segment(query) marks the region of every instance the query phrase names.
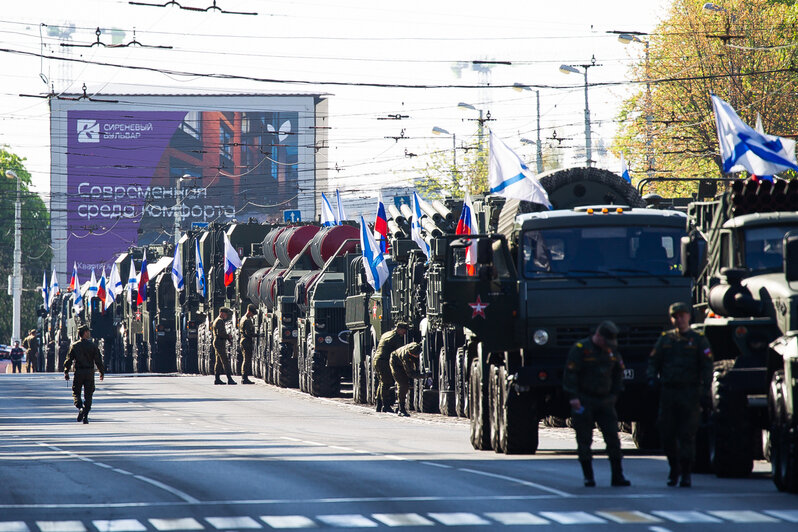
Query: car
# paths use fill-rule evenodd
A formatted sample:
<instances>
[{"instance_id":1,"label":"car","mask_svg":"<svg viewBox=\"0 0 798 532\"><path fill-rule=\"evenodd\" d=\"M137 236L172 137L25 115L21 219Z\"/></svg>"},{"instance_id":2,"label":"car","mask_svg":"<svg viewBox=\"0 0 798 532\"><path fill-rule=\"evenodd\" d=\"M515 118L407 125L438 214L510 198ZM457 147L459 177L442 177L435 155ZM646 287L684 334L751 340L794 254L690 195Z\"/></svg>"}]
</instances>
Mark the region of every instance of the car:
<instances>
[{"instance_id":1,"label":"car","mask_svg":"<svg viewBox=\"0 0 798 532\"><path fill-rule=\"evenodd\" d=\"M10 350L11 350L10 346L4 345L0 345L0 360L6 359L6 360L10 359Z\"/></svg>"}]
</instances>

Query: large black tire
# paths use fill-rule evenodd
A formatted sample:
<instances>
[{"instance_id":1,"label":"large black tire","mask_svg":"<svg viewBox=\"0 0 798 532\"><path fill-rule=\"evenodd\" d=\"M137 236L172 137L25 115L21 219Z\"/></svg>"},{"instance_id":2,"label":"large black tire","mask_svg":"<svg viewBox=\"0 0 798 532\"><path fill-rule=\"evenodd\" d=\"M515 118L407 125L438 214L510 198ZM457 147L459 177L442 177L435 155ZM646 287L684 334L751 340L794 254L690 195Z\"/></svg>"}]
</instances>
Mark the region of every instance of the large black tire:
<instances>
[{"instance_id":1,"label":"large black tire","mask_svg":"<svg viewBox=\"0 0 798 532\"><path fill-rule=\"evenodd\" d=\"M487 450L491 449L490 428L490 407L488 393L487 379L483 379L483 374L481 362L478 358L472 361L469 383L470 431L470 437L473 448L479 450Z\"/></svg>"},{"instance_id":2,"label":"large black tire","mask_svg":"<svg viewBox=\"0 0 798 532\"><path fill-rule=\"evenodd\" d=\"M753 469L755 451L752 438L753 430L749 417L746 394L733 389L726 381L725 376L733 366L733 361L723 360L715 363L712 386L713 400L713 410L710 422L709 438L710 458L713 471L720 477L743 477L749 475Z\"/></svg>"},{"instance_id":3,"label":"large black tire","mask_svg":"<svg viewBox=\"0 0 798 532\"><path fill-rule=\"evenodd\" d=\"M367 403L367 381L365 364L363 360L356 362L352 361L352 375L353 397L353 401L359 404L363 404Z\"/></svg>"},{"instance_id":4,"label":"large black tire","mask_svg":"<svg viewBox=\"0 0 798 532\"><path fill-rule=\"evenodd\" d=\"M455 365L455 405L456 415L460 417L467 417L468 411L467 391L468 387L465 378L466 373L465 368L465 348L460 346L457 350Z\"/></svg>"},{"instance_id":5,"label":"large black tire","mask_svg":"<svg viewBox=\"0 0 798 532\"><path fill-rule=\"evenodd\" d=\"M147 351L146 344L137 340L133 344L132 348L133 350L132 357L133 355L133 369L135 373L143 373L147 372Z\"/></svg>"},{"instance_id":6,"label":"large black tire","mask_svg":"<svg viewBox=\"0 0 798 532\"><path fill-rule=\"evenodd\" d=\"M593 167L579 167L563 169L545 173L538 176L540 183L546 190L555 209L567 209L582 205L608 204L625 205L633 207L646 207L645 202L635 188L618 175L607 170Z\"/></svg>"},{"instance_id":7,"label":"large black tire","mask_svg":"<svg viewBox=\"0 0 798 532\"><path fill-rule=\"evenodd\" d=\"M340 395L340 373L334 368L327 367L326 362L326 357L323 352L313 349L309 355L309 361L311 365L309 375L309 393L314 396L321 397L334 397Z\"/></svg>"},{"instance_id":8,"label":"large black tire","mask_svg":"<svg viewBox=\"0 0 798 532\"><path fill-rule=\"evenodd\" d=\"M655 421L649 420L632 422L631 431L632 437L635 444L638 449L647 450L654 450L661 449L661 442L658 428Z\"/></svg>"},{"instance_id":9,"label":"large black tire","mask_svg":"<svg viewBox=\"0 0 798 532\"><path fill-rule=\"evenodd\" d=\"M794 425L790 426L784 390L784 376L783 371L778 371L773 375L768 398L770 423L770 437L771 447L770 454L773 480L779 491L798 493L798 431Z\"/></svg>"},{"instance_id":10,"label":"large black tire","mask_svg":"<svg viewBox=\"0 0 798 532\"><path fill-rule=\"evenodd\" d=\"M453 369L454 361L448 361L447 359L445 346L441 346L439 357L438 409L441 414L447 416L456 416L456 392L455 377Z\"/></svg>"},{"instance_id":11,"label":"large black tire","mask_svg":"<svg viewBox=\"0 0 798 532\"><path fill-rule=\"evenodd\" d=\"M534 399L530 393L519 393L511 385L503 367L499 374L500 384L504 405L500 421L502 428L501 432L502 440L500 444L505 454L535 454L539 444L539 419Z\"/></svg>"},{"instance_id":12,"label":"large black tire","mask_svg":"<svg viewBox=\"0 0 798 532\"><path fill-rule=\"evenodd\" d=\"M491 445L493 449L496 453L504 453L505 449L504 444L506 440L503 433L504 410L503 381L506 368L497 366L489 365L489 385L490 423Z\"/></svg>"},{"instance_id":13,"label":"large black tire","mask_svg":"<svg viewBox=\"0 0 798 532\"><path fill-rule=\"evenodd\" d=\"M273 362L270 373L272 378L271 382L279 387L288 388L297 388L299 385L299 371L297 358L293 356L292 350L290 346L281 342L275 341L272 354Z\"/></svg>"}]
</instances>

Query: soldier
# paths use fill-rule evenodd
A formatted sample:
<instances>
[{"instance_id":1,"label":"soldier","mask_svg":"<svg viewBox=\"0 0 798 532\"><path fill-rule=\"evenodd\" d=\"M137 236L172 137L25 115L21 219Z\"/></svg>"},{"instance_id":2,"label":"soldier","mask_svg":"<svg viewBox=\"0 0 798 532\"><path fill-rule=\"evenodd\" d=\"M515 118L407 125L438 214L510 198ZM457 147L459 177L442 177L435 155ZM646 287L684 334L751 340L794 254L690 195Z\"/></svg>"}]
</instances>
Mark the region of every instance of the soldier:
<instances>
[{"instance_id":1,"label":"soldier","mask_svg":"<svg viewBox=\"0 0 798 532\"><path fill-rule=\"evenodd\" d=\"M95 389L94 372L95 365L100 373L100 381L104 380L105 369L100 352L96 345L90 341L91 335L89 326L83 325L78 329L79 340L71 344L64 365L65 380L69 381L69 370L74 362L74 378L72 388L74 404L79 409L77 421L88 425L88 416L92 403L92 397ZM83 389L83 399L81 399L81 389Z\"/></svg>"},{"instance_id":2,"label":"soldier","mask_svg":"<svg viewBox=\"0 0 798 532\"><path fill-rule=\"evenodd\" d=\"M418 361L421 350L421 344L417 342L412 342L399 348L391 353L390 364L394 380L397 384L398 390L397 394L399 411L399 416L410 417L405 406L405 402L411 379L422 377L418 369Z\"/></svg>"},{"instance_id":3,"label":"soldier","mask_svg":"<svg viewBox=\"0 0 798 532\"><path fill-rule=\"evenodd\" d=\"M10 358L12 365L12 373L22 373L21 366L22 359L24 355L24 350L20 346L19 340L15 340L13 346L10 351Z\"/></svg>"},{"instance_id":4,"label":"soldier","mask_svg":"<svg viewBox=\"0 0 798 532\"><path fill-rule=\"evenodd\" d=\"M253 304L249 304L245 316L240 320L239 327L241 335L240 341L240 345L243 356L242 384L255 384L248 378L251 374L253 349L254 345L254 340L256 333L252 318L255 314L256 308Z\"/></svg>"},{"instance_id":5,"label":"soldier","mask_svg":"<svg viewBox=\"0 0 798 532\"><path fill-rule=\"evenodd\" d=\"M376 349L373 365L377 377L376 404L376 411L381 412L394 413L391 407L392 401L390 395L390 390L394 383L394 379L391 370L391 353L400 347L404 344L404 338L408 329L408 324L404 322L398 322L393 330L383 334Z\"/></svg>"},{"instance_id":6,"label":"soldier","mask_svg":"<svg viewBox=\"0 0 798 532\"><path fill-rule=\"evenodd\" d=\"M28 373L32 373L38 371L38 351L39 345L35 329L31 329L28 336L23 341L22 345L26 348L27 362L26 368Z\"/></svg>"},{"instance_id":7,"label":"soldier","mask_svg":"<svg viewBox=\"0 0 798 532\"><path fill-rule=\"evenodd\" d=\"M223 371L227 374L228 384L232 385L237 384L232 378L230 361L227 351L227 343L232 341L232 336L228 334L224 323L232 317L232 310L226 306L219 309L219 314L214 320L212 324L213 344L216 357L214 370L215 374L215 385L225 384L220 377Z\"/></svg>"},{"instance_id":8,"label":"soldier","mask_svg":"<svg viewBox=\"0 0 798 532\"><path fill-rule=\"evenodd\" d=\"M631 484L623 475L621 461L621 451L615 405L618 395L623 389L623 376L624 366L621 356L616 353L618 328L612 321L604 321L598 327L593 335L576 342L569 352L563 378L563 389L570 397L570 403L572 410L572 423L576 433L579 460L584 474L584 486L594 487L595 483L592 465L592 453L591 449L594 423L598 425L606 445L612 471L611 486L627 486Z\"/></svg>"},{"instance_id":9,"label":"soldier","mask_svg":"<svg viewBox=\"0 0 798 532\"><path fill-rule=\"evenodd\" d=\"M690 308L686 303L678 302L671 305L669 309L670 319L675 328L662 333L651 352L647 372L648 384L652 388L660 387L659 427L670 468L667 485L675 486L681 477L680 487L691 487L691 470L695 455L695 440L700 421L700 406L709 407L713 367L713 357L709 343L704 335L690 328Z\"/></svg>"}]
</instances>

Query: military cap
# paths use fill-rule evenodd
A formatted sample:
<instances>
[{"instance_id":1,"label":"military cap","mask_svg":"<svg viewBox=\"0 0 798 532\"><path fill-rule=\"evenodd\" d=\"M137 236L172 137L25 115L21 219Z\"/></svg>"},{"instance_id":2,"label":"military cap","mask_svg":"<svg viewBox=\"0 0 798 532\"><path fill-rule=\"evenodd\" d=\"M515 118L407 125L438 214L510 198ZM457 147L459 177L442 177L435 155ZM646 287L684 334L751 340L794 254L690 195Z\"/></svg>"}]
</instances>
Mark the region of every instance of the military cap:
<instances>
[{"instance_id":1,"label":"military cap","mask_svg":"<svg viewBox=\"0 0 798 532\"><path fill-rule=\"evenodd\" d=\"M403 321L400 321L395 324L395 328L397 329L401 328L408 329L409 327L408 323Z\"/></svg>"},{"instance_id":2,"label":"military cap","mask_svg":"<svg viewBox=\"0 0 798 532\"><path fill-rule=\"evenodd\" d=\"M228 307L221 307L220 309L220 313L221 312L229 314L231 314L234 312Z\"/></svg>"},{"instance_id":3,"label":"military cap","mask_svg":"<svg viewBox=\"0 0 798 532\"><path fill-rule=\"evenodd\" d=\"M408 348L408 352L413 355L419 355L422 349L421 343L417 342L411 342Z\"/></svg>"},{"instance_id":4,"label":"military cap","mask_svg":"<svg viewBox=\"0 0 798 532\"><path fill-rule=\"evenodd\" d=\"M684 312L690 314L690 309L689 305L683 302L676 302L671 304L669 308L669 316L675 316L676 314Z\"/></svg>"},{"instance_id":5,"label":"military cap","mask_svg":"<svg viewBox=\"0 0 798 532\"><path fill-rule=\"evenodd\" d=\"M29 334L34 334L36 333L36 329L31 329L29 332Z\"/></svg>"},{"instance_id":6,"label":"military cap","mask_svg":"<svg viewBox=\"0 0 798 532\"><path fill-rule=\"evenodd\" d=\"M79 327L78 332L78 336L81 337L82 337L83 333L87 331L90 331L90 327L87 325L83 325Z\"/></svg>"},{"instance_id":7,"label":"military cap","mask_svg":"<svg viewBox=\"0 0 798 532\"><path fill-rule=\"evenodd\" d=\"M604 338L608 346L613 348L617 348L618 344L617 337L619 331L618 327L611 321L607 320L601 323L597 328L596 333Z\"/></svg>"},{"instance_id":8,"label":"military cap","mask_svg":"<svg viewBox=\"0 0 798 532\"><path fill-rule=\"evenodd\" d=\"M257 309L255 305L253 304L249 304L247 308L248 311L254 314L255 313L257 312Z\"/></svg>"}]
</instances>

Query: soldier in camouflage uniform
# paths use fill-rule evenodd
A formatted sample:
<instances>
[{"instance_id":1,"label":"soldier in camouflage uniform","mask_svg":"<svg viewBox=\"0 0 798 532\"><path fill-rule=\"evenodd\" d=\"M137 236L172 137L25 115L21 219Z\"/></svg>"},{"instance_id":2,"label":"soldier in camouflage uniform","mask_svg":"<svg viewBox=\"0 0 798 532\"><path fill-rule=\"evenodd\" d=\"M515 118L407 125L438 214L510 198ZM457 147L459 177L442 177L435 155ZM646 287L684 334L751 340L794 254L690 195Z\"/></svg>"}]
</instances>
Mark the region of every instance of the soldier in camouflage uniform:
<instances>
[{"instance_id":1,"label":"soldier in camouflage uniform","mask_svg":"<svg viewBox=\"0 0 798 532\"><path fill-rule=\"evenodd\" d=\"M405 404L409 387L412 379L421 377L419 370L419 355L422 349L421 343L416 342L412 342L392 352L390 359L390 365L393 377L398 387L397 395L399 412L399 416L409 417Z\"/></svg>"},{"instance_id":2,"label":"soldier in camouflage uniform","mask_svg":"<svg viewBox=\"0 0 798 532\"><path fill-rule=\"evenodd\" d=\"M38 371L38 353L39 345L35 329L31 329L28 336L23 341L22 346L26 348L26 355L27 361L26 368L28 373L32 373Z\"/></svg>"},{"instance_id":3,"label":"soldier in camouflage uniform","mask_svg":"<svg viewBox=\"0 0 798 532\"><path fill-rule=\"evenodd\" d=\"M690 308L685 302L671 304L669 310L670 318L675 328L662 333L650 355L647 373L649 385L653 388L660 386L659 424L663 445L670 467L667 486L675 486L681 477L680 487L691 487L691 470L695 455L695 440L700 421L700 408L702 404L708 408L712 381L713 357L709 343L704 335L690 328Z\"/></svg>"},{"instance_id":4,"label":"soldier in camouflage uniform","mask_svg":"<svg viewBox=\"0 0 798 532\"><path fill-rule=\"evenodd\" d=\"M611 486L629 486L630 482L623 475L621 462L622 458L615 405L618 395L623 389L623 378L624 366L622 358L616 353L618 328L612 321L605 321L599 325L594 334L575 343L568 354L563 379L563 389L569 397L572 410L572 424L576 433L579 460L583 470L585 487L594 487L595 483L592 465L592 446L594 424L598 425L605 441L612 471Z\"/></svg>"},{"instance_id":5,"label":"soldier in camouflage uniform","mask_svg":"<svg viewBox=\"0 0 798 532\"><path fill-rule=\"evenodd\" d=\"M229 320L232 316L232 310L227 307L223 307L219 310L219 314L214 320L212 324L213 344L216 356L214 369L215 377L214 385L224 384L220 377L223 370L227 377L229 385L238 384L232 379L230 360L227 351L227 343L232 341L232 336L227 333L225 322Z\"/></svg>"},{"instance_id":6,"label":"soldier in camouflage uniform","mask_svg":"<svg viewBox=\"0 0 798 532\"><path fill-rule=\"evenodd\" d=\"M242 384L255 384L249 378L252 371L252 361L254 342L256 333L252 318L256 312L256 308L253 304L249 304L245 316L241 319L239 324L240 334L240 346L243 356L242 379Z\"/></svg>"},{"instance_id":7,"label":"soldier in camouflage uniform","mask_svg":"<svg viewBox=\"0 0 798 532\"><path fill-rule=\"evenodd\" d=\"M94 373L96 367L100 373L100 381L104 379L105 369L100 352L96 345L90 341L91 336L90 329L86 324L78 329L79 340L71 344L64 365L65 380L69 380L69 371L74 362L74 378L72 388L74 405L79 409L77 421L88 425L88 415L92 405L92 399L95 388ZM83 399L81 399L81 389L83 393Z\"/></svg>"},{"instance_id":8,"label":"soldier in camouflage uniform","mask_svg":"<svg viewBox=\"0 0 798 532\"><path fill-rule=\"evenodd\" d=\"M390 389L394 384L394 380L391 369L391 353L403 345L408 326L406 322L398 322L393 330L383 334L376 349L375 355L372 362L377 378L377 389L375 394L376 412L383 412L394 413L391 407L392 401L390 395Z\"/></svg>"}]
</instances>

